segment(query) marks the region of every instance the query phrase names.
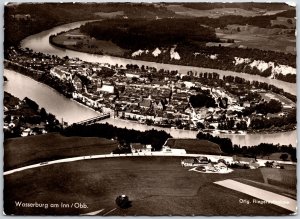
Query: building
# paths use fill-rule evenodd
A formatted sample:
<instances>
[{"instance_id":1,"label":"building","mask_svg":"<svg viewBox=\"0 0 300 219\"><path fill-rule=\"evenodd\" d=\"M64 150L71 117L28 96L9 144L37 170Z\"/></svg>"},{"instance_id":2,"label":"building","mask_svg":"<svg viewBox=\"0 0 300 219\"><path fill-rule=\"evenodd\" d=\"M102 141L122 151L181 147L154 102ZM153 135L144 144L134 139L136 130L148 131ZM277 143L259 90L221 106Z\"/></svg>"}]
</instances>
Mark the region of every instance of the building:
<instances>
[{"instance_id":1,"label":"building","mask_svg":"<svg viewBox=\"0 0 300 219\"><path fill-rule=\"evenodd\" d=\"M81 91L83 87L81 79L76 75L75 76L73 79L73 84L76 90Z\"/></svg>"},{"instance_id":2,"label":"building","mask_svg":"<svg viewBox=\"0 0 300 219\"><path fill-rule=\"evenodd\" d=\"M97 90L98 91L108 93L114 93L114 86L112 85L107 85L103 84L100 89L99 87Z\"/></svg>"},{"instance_id":3,"label":"building","mask_svg":"<svg viewBox=\"0 0 300 219\"><path fill-rule=\"evenodd\" d=\"M129 146L131 146L131 150L133 153L137 153L142 152L140 153L151 152L152 150L152 146L150 145L146 145L139 143L133 143Z\"/></svg>"},{"instance_id":4,"label":"building","mask_svg":"<svg viewBox=\"0 0 300 219\"><path fill-rule=\"evenodd\" d=\"M250 169L256 169L260 167L260 166L257 162L253 161L250 161L249 164Z\"/></svg>"},{"instance_id":5,"label":"building","mask_svg":"<svg viewBox=\"0 0 300 219\"><path fill-rule=\"evenodd\" d=\"M259 168L260 165L257 162L255 158L244 157L240 157L236 155L234 155L233 158L233 162L237 163L238 164L245 165L249 166L250 169L255 169Z\"/></svg>"},{"instance_id":6,"label":"building","mask_svg":"<svg viewBox=\"0 0 300 219\"><path fill-rule=\"evenodd\" d=\"M181 165L185 167L188 166L194 166L192 167L196 166L195 167L204 165L208 165L209 163L209 161L207 157L201 156L197 158L191 158L185 159L181 161Z\"/></svg>"},{"instance_id":7,"label":"building","mask_svg":"<svg viewBox=\"0 0 300 219\"><path fill-rule=\"evenodd\" d=\"M146 109L150 108L152 104L150 99L143 99L140 103L140 107L142 108L146 108Z\"/></svg>"},{"instance_id":8,"label":"building","mask_svg":"<svg viewBox=\"0 0 300 219\"><path fill-rule=\"evenodd\" d=\"M236 155L234 155L233 158L233 162L243 163L248 164L251 162L256 162L256 159L255 158L245 157L240 157Z\"/></svg>"},{"instance_id":9,"label":"building","mask_svg":"<svg viewBox=\"0 0 300 219\"><path fill-rule=\"evenodd\" d=\"M222 161L223 162L217 162L219 163L215 164L215 167L220 170L224 169L228 169L227 165Z\"/></svg>"},{"instance_id":10,"label":"building","mask_svg":"<svg viewBox=\"0 0 300 219\"><path fill-rule=\"evenodd\" d=\"M66 67L58 66L56 67L55 67L51 69L50 70L50 74L54 76L55 77L59 78L61 80L72 80L72 75L68 70Z\"/></svg>"}]
</instances>

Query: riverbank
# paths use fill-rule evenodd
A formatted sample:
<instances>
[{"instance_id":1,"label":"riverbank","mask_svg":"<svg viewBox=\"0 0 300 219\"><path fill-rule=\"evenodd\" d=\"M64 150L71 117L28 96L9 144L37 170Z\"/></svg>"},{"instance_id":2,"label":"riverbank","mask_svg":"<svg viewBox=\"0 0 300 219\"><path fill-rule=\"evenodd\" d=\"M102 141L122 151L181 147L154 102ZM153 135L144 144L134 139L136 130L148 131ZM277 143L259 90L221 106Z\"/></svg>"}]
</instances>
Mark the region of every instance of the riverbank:
<instances>
[{"instance_id":1,"label":"riverbank","mask_svg":"<svg viewBox=\"0 0 300 219\"><path fill-rule=\"evenodd\" d=\"M138 50L138 55L132 55L136 52L127 49L127 51L118 53L112 52L104 48L104 51L101 47L102 43L100 43L100 48L98 48L97 42L103 42L103 40L97 40L84 34L79 31L80 27L75 29L69 30L58 33L49 37L49 42L55 46L75 51L92 54L105 55L111 55L116 57L153 62L159 62L163 60L162 64L173 64L177 65L209 68L213 66L214 70L229 70L238 73L246 73L252 75L258 75L263 77L275 79L291 83L296 83L296 75L292 73L271 73L272 69L270 71L264 70L258 70L258 68L249 67L246 63L239 62L234 64L230 63L224 66L223 62L218 60L218 58L208 59L207 57L213 56L217 57L222 55L216 54L207 54L207 49L211 49L211 47L203 48L203 53L195 52L189 50L185 48L177 49L176 53L181 55L177 59L168 57L172 49L168 48L164 48L163 51L158 48L152 52L146 49L144 50ZM67 35L71 35L73 31L79 32L85 38L74 38L66 37ZM205 55L200 60L196 60L198 57ZM155 51L159 51L157 55L152 55ZM112 43L116 47L120 50L122 50L120 47ZM257 61L252 57L248 57L252 60ZM241 59L238 57L234 57L233 62L236 58ZM259 60L257 62L263 62L265 61ZM109 40L107 43L111 43Z\"/></svg>"},{"instance_id":2,"label":"riverbank","mask_svg":"<svg viewBox=\"0 0 300 219\"><path fill-rule=\"evenodd\" d=\"M243 130L226 130L218 129L204 130L200 129L196 130L194 129L187 129L181 128L183 129L178 128L175 126L165 127L167 128L180 130L184 130L193 131L197 133L200 131L202 131L206 133L218 135L221 134L241 135L252 134L272 134L279 133L296 130L297 126L295 125L290 125L288 126L284 126L283 128L279 127L275 127L264 129L259 129L255 130L251 129ZM134 124L145 124L145 122L142 122L138 120L129 119L125 119L121 117L115 117L113 118L122 121L128 121ZM146 125L150 127L155 127L160 128L164 126L160 125L150 124L152 125Z\"/></svg>"},{"instance_id":3,"label":"riverbank","mask_svg":"<svg viewBox=\"0 0 300 219\"><path fill-rule=\"evenodd\" d=\"M68 122L70 124L82 121L93 117L100 116L97 112L84 105L80 105L77 101L70 99L65 96L52 87L33 79L30 77L21 73L7 69L4 69L4 74L9 79L4 85L4 90L21 99L28 97L37 103L41 107L45 108L49 112L55 115L58 120L64 120L64 122Z\"/></svg>"}]
</instances>

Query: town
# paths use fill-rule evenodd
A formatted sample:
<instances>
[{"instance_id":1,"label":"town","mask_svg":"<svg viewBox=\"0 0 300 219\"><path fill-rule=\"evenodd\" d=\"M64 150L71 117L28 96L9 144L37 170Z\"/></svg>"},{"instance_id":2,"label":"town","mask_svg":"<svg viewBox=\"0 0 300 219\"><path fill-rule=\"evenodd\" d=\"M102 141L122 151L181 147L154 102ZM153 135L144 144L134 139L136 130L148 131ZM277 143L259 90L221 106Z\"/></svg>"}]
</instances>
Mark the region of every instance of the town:
<instances>
[{"instance_id":1,"label":"town","mask_svg":"<svg viewBox=\"0 0 300 219\"><path fill-rule=\"evenodd\" d=\"M111 117L129 120L144 124L171 128L191 130L200 130L213 133L229 133L242 134L261 131L272 132L287 130L292 130L296 128L296 97L272 85L256 82L250 82L238 77L226 76L221 79L217 73L201 73L190 71L185 75L181 75L176 71L168 71L146 66L129 65L124 66L112 65L105 63L88 63L78 59L60 58L43 54L35 53L29 50L11 47L7 52L6 67L17 68L35 78L50 78L53 83L48 84L67 96L97 111L104 113L109 113Z\"/></svg>"}]
</instances>

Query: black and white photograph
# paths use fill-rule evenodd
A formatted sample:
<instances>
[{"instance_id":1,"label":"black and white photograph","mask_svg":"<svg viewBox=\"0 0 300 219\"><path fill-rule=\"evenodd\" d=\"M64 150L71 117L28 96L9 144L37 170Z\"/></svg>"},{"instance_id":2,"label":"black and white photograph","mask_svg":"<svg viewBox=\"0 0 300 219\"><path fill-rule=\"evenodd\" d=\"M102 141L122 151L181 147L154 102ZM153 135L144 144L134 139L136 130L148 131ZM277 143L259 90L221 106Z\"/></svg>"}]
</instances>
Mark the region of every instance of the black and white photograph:
<instances>
[{"instance_id":1,"label":"black and white photograph","mask_svg":"<svg viewBox=\"0 0 300 219\"><path fill-rule=\"evenodd\" d=\"M177 1L155 2L20 2L4 2L3 86L3 215L30 216L44 215L95 216L288 216L297 214L297 159L296 10L296 2L199 2Z\"/></svg>"}]
</instances>

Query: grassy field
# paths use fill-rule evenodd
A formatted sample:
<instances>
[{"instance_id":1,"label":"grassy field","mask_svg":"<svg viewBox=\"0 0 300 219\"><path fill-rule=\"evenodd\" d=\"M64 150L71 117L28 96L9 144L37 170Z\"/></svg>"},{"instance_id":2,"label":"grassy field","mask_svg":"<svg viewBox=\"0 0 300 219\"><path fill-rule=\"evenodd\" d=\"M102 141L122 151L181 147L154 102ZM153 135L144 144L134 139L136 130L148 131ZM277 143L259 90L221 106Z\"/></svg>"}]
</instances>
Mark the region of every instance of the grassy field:
<instances>
[{"instance_id":1,"label":"grassy field","mask_svg":"<svg viewBox=\"0 0 300 219\"><path fill-rule=\"evenodd\" d=\"M264 100L269 101L272 99L274 99L281 102L282 104L286 105L290 105L294 107L297 105L294 102L287 98L281 95L275 93L269 92L265 93L259 93Z\"/></svg>"},{"instance_id":2,"label":"grassy field","mask_svg":"<svg viewBox=\"0 0 300 219\"><path fill-rule=\"evenodd\" d=\"M290 154L285 153L281 153L277 152L279 153L273 153L269 155L265 156L257 156L258 159L274 160L277 161L275 160L279 161L281 161L283 160L279 157L283 154L287 154L288 155L287 160L288 161L292 161L291 156Z\"/></svg>"},{"instance_id":3,"label":"grassy field","mask_svg":"<svg viewBox=\"0 0 300 219\"><path fill-rule=\"evenodd\" d=\"M69 31L65 33L60 34L53 38L53 42L60 45L63 45L67 48L73 50L90 53L95 53L97 54L99 53L122 56L126 50L118 46L110 41L101 40L97 40L88 36L85 36L80 38L76 38L76 35L82 35L82 33L80 33L79 29L75 29ZM64 45L64 41L65 42L72 42L76 40L77 44L78 45Z\"/></svg>"},{"instance_id":4,"label":"grassy field","mask_svg":"<svg viewBox=\"0 0 300 219\"><path fill-rule=\"evenodd\" d=\"M260 169L254 170L236 170L229 174L205 174L193 172L180 166L180 158L170 157L127 157L125 158L116 158L80 161L47 166L15 173L11 175L4 176L4 213L18 215L27 214L31 215L44 214L72 214L76 215L103 209L100 214L117 215L282 215L291 214L287 210L268 204L264 205L254 204L239 204L239 199L251 199L247 195L224 188L213 183L225 179L245 179L265 183ZM78 202L87 204L88 208L40 208L28 208L16 207L15 201L46 203L65 203L69 204ZM132 202L132 208L111 210L116 208L115 198L121 194L127 194Z\"/></svg>"},{"instance_id":5,"label":"grassy field","mask_svg":"<svg viewBox=\"0 0 300 219\"><path fill-rule=\"evenodd\" d=\"M119 17L117 16L122 16L124 15L124 11L115 11L113 12L99 12L93 13L96 15L100 17L101 18L110 18L108 19Z\"/></svg>"},{"instance_id":6,"label":"grassy field","mask_svg":"<svg viewBox=\"0 0 300 219\"><path fill-rule=\"evenodd\" d=\"M106 139L94 137L65 137L59 134L55 134L51 133L51 134L42 135L25 137L26 138L19 138L9 139L4 142L4 170L8 170L32 164L35 164L40 162L70 157L97 154L107 154L112 152L117 146L117 142Z\"/></svg>"},{"instance_id":7,"label":"grassy field","mask_svg":"<svg viewBox=\"0 0 300 219\"><path fill-rule=\"evenodd\" d=\"M221 154L223 153L218 145L212 142L206 140L192 139L168 139L166 146L168 146L172 148L185 149L187 153L191 153L208 154Z\"/></svg>"},{"instance_id":8,"label":"grassy field","mask_svg":"<svg viewBox=\"0 0 300 219\"><path fill-rule=\"evenodd\" d=\"M201 10L185 7L181 5L174 4L172 5L168 5L167 8L172 11L179 15L185 16L196 17L201 17L218 18L222 16L231 15L240 15L246 17L251 17L260 15L262 14L258 11L252 10L247 10L240 8L217 8L209 10ZM267 13L277 13L282 12L282 10L280 11L271 11Z\"/></svg>"},{"instance_id":9,"label":"grassy field","mask_svg":"<svg viewBox=\"0 0 300 219\"><path fill-rule=\"evenodd\" d=\"M291 189L296 187L297 180L296 175L296 170L295 166L287 165L286 165L284 170L280 169L266 168L262 168L261 171L265 182L271 185L278 186L287 189L291 190Z\"/></svg>"},{"instance_id":10,"label":"grassy field","mask_svg":"<svg viewBox=\"0 0 300 219\"><path fill-rule=\"evenodd\" d=\"M235 43L230 46L233 47L255 48L259 49L281 52L287 52L295 54L294 50L290 48L296 48L295 36L290 36L282 34L283 35L275 35L271 32L269 33L267 32L271 29L253 27L246 31L227 33L222 30L216 30L216 33L219 38L225 40L230 39L234 39ZM254 29L261 30L257 34Z\"/></svg>"},{"instance_id":11,"label":"grassy field","mask_svg":"<svg viewBox=\"0 0 300 219\"><path fill-rule=\"evenodd\" d=\"M275 181L274 178L274 174L271 172L275 173L274 172L274 169L269 168L265 168L261 169L262 176L268 181L263 183L259 182L252 181L247 179L237 179L236 181L252 186L272 192L276 193L277 194L289 197L295 200L297 199L296 182L297 182L296 171L296 167L294 166L285 167L288 169L286 170L275 170L276 172L280 177L280 179L279 180L277 176ZM273 180L267 180L270 176Z\"/></svg>"}]
</instances>

